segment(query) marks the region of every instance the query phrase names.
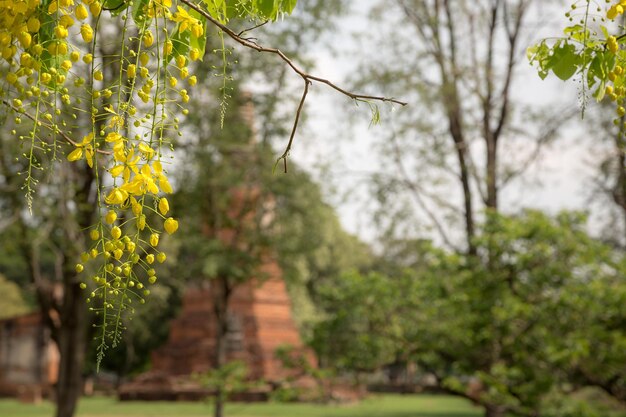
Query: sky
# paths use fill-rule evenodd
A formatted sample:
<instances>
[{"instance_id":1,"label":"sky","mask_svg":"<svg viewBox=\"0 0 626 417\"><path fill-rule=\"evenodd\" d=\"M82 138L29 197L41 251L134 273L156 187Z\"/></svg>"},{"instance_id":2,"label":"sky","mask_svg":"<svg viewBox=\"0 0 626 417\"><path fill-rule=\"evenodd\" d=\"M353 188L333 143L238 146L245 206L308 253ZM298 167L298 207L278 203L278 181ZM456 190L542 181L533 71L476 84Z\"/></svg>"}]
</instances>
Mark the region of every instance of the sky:
<instances>
[{"instance_id":1,"label":"sky","mask_svg":"<svg viewBox=\"0 0 626 417\"><path fill-rule=\"evenodd\" d=\"M382 124L370 127L369 113L366 108L355 108L351 101L324 86L314 85L311 89L306 108L307 122L299 133L291 154L292 158L312 172L325 186L327 197L337 209L343 225L351 232L370 242L375 239L376 233L369 216L363 209L369 198L362 185L369 174L384 169L383 161L374 149L374 145L393 120L393 112L402 112L401 108L381 107ZM563 209L591 209L589 187L593 172L594 155L603 151L601 145L593 145L584 124L576 114L574 122L564 127L558 140L551 146L546 147L527 175L511 184L502 194L503 211L516 212L522 207L539 208L553 214ZM347 86L355 67L359 50L352 33L368 33L374 36L378 34L366 17L367 11L375 1L365 0L357 3L359 7L352 7L352 12L338 22L339 32L329 34L330 39L322 39L309 53L318 63L313 73ZM522 62L513 93L515 100L560 106L577 103L577 85L573 82L564 82L552 77L542 81L530 65ZM547 20L540 20L549 12L540 7L529 21L537 26L531 41L558 34L559 26L566 23L565 18L558 12ZM409 103L411 107L420 103ZM501 155L506 161L507 155Z\"/></svg>"}]
</instances>

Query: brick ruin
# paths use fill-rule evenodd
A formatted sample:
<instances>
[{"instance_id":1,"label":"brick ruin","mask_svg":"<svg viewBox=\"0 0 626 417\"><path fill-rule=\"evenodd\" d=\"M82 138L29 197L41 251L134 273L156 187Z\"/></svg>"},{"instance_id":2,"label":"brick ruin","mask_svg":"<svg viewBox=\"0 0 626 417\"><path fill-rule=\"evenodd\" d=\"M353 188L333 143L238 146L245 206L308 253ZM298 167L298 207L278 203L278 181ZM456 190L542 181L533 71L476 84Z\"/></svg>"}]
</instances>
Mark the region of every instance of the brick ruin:
<instances>
[{"instance_id":1,"label":"brick ruin","mask_svg":"<svg viewBox=\"0 0 626 417\"><path fill-rule=\"evenodd\" d=\"M51 339L49 330L44 325L41 316L38 312L0 320L0 397L14 397L26 402L39 402L42 398L51 396L53 386L57 379L58 372L59 354L55 344Z\"/></svg>"},{"instance_id":2,"label":"brick ruin","mask_svg":"<svg viewBox=\"0 0 626 417\"><path fill-rule=\"evenodd\" d=\"M239 360L246 364L250 380L264 380L267 385L245 393L239 398L249 400L264 400L271 386L294 374L293 370L285 369L275 355L277 348L288 345L312 361L312 354L304 348L291 314L291 303L277 265L271 264L265 267L272 277L259 284L253 281L238 286L230 298L228 319L229 329L226 339L228 361ZM182 310L179 316L171 322L169 337L167 343L152 353L152 369L119 389L119 395L121 400L199 400L210 394L194 380L194 374L206 372L214 368L216 321L213 311L210 285L188 287L183 298ZM306 386L312 383L305 378L300 382Z\"/></svg>"}]
</instances>

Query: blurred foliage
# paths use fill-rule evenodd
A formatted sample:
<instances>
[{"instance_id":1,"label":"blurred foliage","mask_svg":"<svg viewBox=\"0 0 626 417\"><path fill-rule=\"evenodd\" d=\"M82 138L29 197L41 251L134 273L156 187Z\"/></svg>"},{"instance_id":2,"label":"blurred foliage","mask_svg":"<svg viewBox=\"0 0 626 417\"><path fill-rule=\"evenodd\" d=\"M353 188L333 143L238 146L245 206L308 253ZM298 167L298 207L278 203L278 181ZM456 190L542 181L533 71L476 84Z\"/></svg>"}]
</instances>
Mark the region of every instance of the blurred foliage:
<instances>
[{"instance_id":1,"label":"blurred foliage","mask_svg":"<svg viewBox=\"0 0 626 417\"><path fill-rule=\"evenodd\" d=\"M235 360L222 365L219 369L214 369L204 374L199 374L195 376L197 381L204 387L212 391L218 391L222 396L222 400L227 399L231 395L247 391L259 385L260 381L250 381L248 378L248 369L245 363L241 361Z\"/></svg>"},{"instance_id":2,"label":"blurred foliage","mask_svg":"<svg viewBox=\"0 0 626 417\"><path fill-rule=\"evenodd\" d=\"M398 360L415 362L421 371L434 377L439 389L470 398L482 404L503 406L513 413L526 414L542 409L546 393L569 387L570 391L588 385L602 386L618 398L623 394L626 357L626 329L624 325L626 298L626 259L623 254L589 237L584 230L585 216L574 213L562 213L553 219L535 210L517 216L489 215L476 242L480 259L441 251L422 242L418 263L413 255L405 261L405 272L395 275L371 274L367 276L345 274L338 283L324 288L322 305L328 313L315 329L314 346L319 354L338 369L358 371L375 369Z\"/></svg>"},{"instance_id":3,"label":"blurred foliage","mask_svg":"<svg viewBox=\"0 0 626 417\"><path fill-rule=\"evenodd\" d=\"M4 275L0 274L0 293L2 296L0 299L0 319L8 318L27 313L32 311L32 307L24 300L22 293L18 285L7 279Z\"/></svg>"}]
</instances>

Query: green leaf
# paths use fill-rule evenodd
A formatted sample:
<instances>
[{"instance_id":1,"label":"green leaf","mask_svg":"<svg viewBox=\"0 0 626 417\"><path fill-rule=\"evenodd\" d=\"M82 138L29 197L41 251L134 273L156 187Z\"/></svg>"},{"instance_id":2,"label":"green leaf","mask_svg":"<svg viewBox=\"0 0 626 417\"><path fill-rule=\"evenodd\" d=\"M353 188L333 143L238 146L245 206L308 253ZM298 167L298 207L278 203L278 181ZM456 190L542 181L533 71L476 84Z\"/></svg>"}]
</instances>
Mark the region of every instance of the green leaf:
<instances>
[{"instance_id":1,"label":"green leaf","mask_svg":"<svg viewBox=\"0 0 626 417\"><path fill-rule=\"evenodd\" d=\"M604 98L605 94L605 84L604 80L603 80L598 87L594 92L593 95L598 102L599 102Z\"/></svg>"},{"instance_id":2,"label":"green leaf","mask_svg":"<svg viewBox=\"0 0 626 417\"><path fill-rule=\"evenodd\" d=\"M600 28L603 34L605 39L609 37L609 33L607 28L603 25L600 25Z\"/></svg>"},{"instance_id":3,"label":"green leaf","mask_svg":"<svg viewBox=\"0 0 626 417\"><path fill-rule=\"evenodd\" d=\"M120 13L126 9L130 3L124 0L104 0L103 5L103 10L109 10L112 15L115 16L119 15Z\"/></svg>"},{"instance_id":4,"label":"green leaf","mask_svg":"<svg viewBox=\"0 0 626 417\"><path fill-rule=\"evenodd\" d=\"M578 24L575 25L566 27L564 30L565 35L566 34L569 34L577 32L581 32L579 31L583 30L583 26Z\"/></svg>"},{"instance_id":5,"label":"green leaf","mask_svg":"<svg viewBox=\"0 0 626 417\"><path fill-rule=\"evenodd\" d=\"M149 0L134 0L132 7L132 14L134 22L140 27L144 24L145 19L147 15L144 11L145 7L149 2ZM149 26L149 19L146 23L147 26Z\"/></svg>"},{"instance_id":6,"label":"green leaf","mask_svg":"<svg viewBox=\"0 0 626 417\"><path fill-rule=\"evenodd\" d=\"M282 0L281 8L281 12L289 14L291 14L295 8L297 3L297 0Z\"/></svg>"},{"instance_id":7,"label":"green leaf","mask_svg":"<svg viewBox=\"0 0 626 417\"><path fill-rule=\"evenodd\" d=\"M579 56L576 52L576 46L565 43L561 46L555 47L550 61L550 66L555 75L562 80L567 80L575 74L580 61Z\"/></svg>"},{"instance_id":8,"label":"green leaf","mask_svg":"<svg viewBox=\"0 0 626 417\"><path fill-rule=\"evenodd\" d=\"M263 18L271 19L273 20L277 14L278 8L275 0L257 0L257 8L259 12Z\"/></svg>"}]
</instances>

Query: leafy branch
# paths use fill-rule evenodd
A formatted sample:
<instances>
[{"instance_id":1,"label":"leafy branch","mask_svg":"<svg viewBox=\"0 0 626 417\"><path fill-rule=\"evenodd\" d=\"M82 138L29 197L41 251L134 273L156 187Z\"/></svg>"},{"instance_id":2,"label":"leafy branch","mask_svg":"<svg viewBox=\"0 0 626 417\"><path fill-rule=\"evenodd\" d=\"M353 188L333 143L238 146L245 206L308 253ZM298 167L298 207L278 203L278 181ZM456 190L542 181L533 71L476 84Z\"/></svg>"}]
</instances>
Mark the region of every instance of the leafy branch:
<instances>
[{"instance_id":1,"label":"leafy branch","mask_svg":"<svg viewBox=\"0 0 626 417\"><path fill-rule=\"evenodd\" d=\"M283 153L277 160L277 164L282 160L284 164L284 171L287 172L287 158L293 142L301 114L308 92L309 85L315 82L326 85L340 93L356 101L360 101L367 102L374 101L391 103L405 106L409 103L391 97L379 96L355 93L341 87L329 80L311 74L305 71L295 63L284 53L279 49L271 47L266 47L261 45L251 38L242 37L242 34L250 30L237 33L214 17L197 4L190 0L179 0L188 6L217 27L235 41L243 46L260 52L278 55L280 59L286 63L293 71L303 79L304 85L303 93L297 109L290 137L288 144Z\"/></svg>"}]
</instances>

